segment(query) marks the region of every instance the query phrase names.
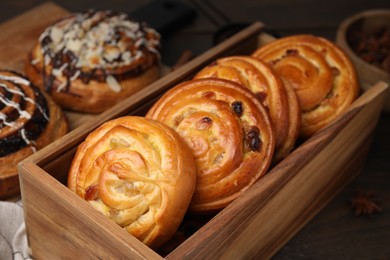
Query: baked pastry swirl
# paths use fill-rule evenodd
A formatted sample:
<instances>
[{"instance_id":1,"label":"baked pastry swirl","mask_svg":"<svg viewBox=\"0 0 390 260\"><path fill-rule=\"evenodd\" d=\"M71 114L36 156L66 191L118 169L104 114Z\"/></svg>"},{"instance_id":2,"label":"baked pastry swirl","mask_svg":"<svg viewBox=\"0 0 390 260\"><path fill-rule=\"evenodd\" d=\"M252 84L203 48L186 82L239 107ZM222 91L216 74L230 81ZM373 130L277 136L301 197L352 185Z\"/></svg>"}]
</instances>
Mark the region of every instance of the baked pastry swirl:
<instances>
[{"instance_id":1,"label":"baked pastry swirl","mask_svg":"<svg viewBox=\"0 0 390 260\"><path fill-rule=\"evenodd\" d=\"M221 78L234 81L250 89L259 98L263 105L267 107L274 127L276 144L274 159L275 162L280 161L289 154L294 147L299 131L301 114L297 98L294 91L287 91L285 86L279 77L267 63L249 56L230 56L216 60L201 70L194 78L207 78L212 77L217 78Z\"/></svg>"},{"instance_id":2,"label":"baked pastry swirl","mask_svg":"<svg viewBox=\"0 0 390 260\"><path fill-rule=\"evenodd\" d=\"M261 47L254 52L253 56L268 62L284 80L289 82L294 88L297 94L302 111L301 136L306 137L310 136L330 122L347 108L357 96L359 92L359 87L354 66L345 53L338 47L327 39L310 35L297 35L279 39L269 43Z\"/></svg>"},{"instance_id":3,"label":"baked pastry swirl","mask_svg":"<svg viewBox=\"0 0 390 260\"><path fill-rule=\"evenodd\" d=\"M17 194L19 190L17 168L17 164L24 159L38 150L62 136L68 131L68 124L60 108L52 101L50 97L31 84L29 80L16 72L1 70L0 73L0 175L4 181L4 187L0 187L0 198L9 197Z\"/></svg>"},{"instance_id":4,"label":"baked pastry swirl","mask_svg":"<svg viewBox=\"0 0 390 260\"><path fill-rule=\"evenodd\" d=\"M270 118L265 108L253 93L235 82L222 79L209 78L186 81L168 90L152 107L145 116L160 121L170 126L180 134L190 147L194 155L197 168L197 181L194 195L190 207L191 212L202 212L215 211L221 209L227 205L248 188L268 170L274 153L275 139Z\"/></svg>"},{"instance_id":5,"label":"baked pastry swirl","mask_svg":"<svg viewBox=\"0 0 390 260\"><path fill-rule=\"evenodd\" d=\"M85 141L79 145L68 175L68 187L74 192L106 216L117 223L131 234L150 247L156 247L167 241L176 231L182 220L190 202L195 187L196 173L194 160L189 148L174 130L159 122L141 117L127 116L108 121L89 134Z\"/></svg>"},{"instance_id":6,"label":"baked pastry swirl","mask_svg":"<svg viewBox=\"0 0 390 260\"><path fill-rule=\"evenodd\" d=\"M25 64L25 71L34 84L43 88L51 95L56 102L66 109L91 113L98 113L103 111L134 93L158 78L160 74L160 35L153 29L142 23L130 20L126 14L109 11L97 11L91 10L84 13L76 13L64 18L46 29L40 36Z\"/></svg>"}]
</instances>

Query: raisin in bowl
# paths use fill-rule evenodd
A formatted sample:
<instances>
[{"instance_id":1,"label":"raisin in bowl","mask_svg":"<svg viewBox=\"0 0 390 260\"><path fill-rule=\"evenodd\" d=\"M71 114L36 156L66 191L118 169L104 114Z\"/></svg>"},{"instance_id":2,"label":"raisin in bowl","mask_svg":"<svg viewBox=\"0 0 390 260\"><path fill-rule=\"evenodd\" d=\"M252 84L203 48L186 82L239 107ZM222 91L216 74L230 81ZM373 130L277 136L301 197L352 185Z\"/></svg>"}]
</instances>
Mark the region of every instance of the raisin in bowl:
<instances>
[{"instance_id":1,"label":"raisin in bowl","mask_svg":"<svg viewBox=\"0 0 390 260\"><path fill-rule=\"evenodd\" d=\"M359 73L359 77L362 84L362 88L366 89L374 83L380 80L390 83L390 9L377 9L373 10L368 10L355 14L341 22L337 31L336 41L339 46L344 49L354 63ZM383 110L390 113L390 96L388 96Z\"/></svg>"}]
</instances>

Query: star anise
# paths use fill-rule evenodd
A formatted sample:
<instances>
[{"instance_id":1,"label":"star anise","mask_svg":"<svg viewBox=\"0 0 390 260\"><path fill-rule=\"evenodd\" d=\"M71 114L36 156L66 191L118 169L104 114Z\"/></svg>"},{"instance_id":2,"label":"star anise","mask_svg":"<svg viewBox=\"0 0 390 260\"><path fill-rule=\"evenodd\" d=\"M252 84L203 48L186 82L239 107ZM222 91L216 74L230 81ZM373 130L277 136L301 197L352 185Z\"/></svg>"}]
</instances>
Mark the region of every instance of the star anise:
<instances>
[{"instance_id":1,"label":"star anise","mask_svg":"<svg viewBox=\"0 0 390 260\"><path fill-rule=\"evenodd\" d=\"M375 213L381 212L382 208L379 206L378 201L375 197L375 193L371 191L358 191L354 197L350 199L351 206L354 211L355 215L358 216L362 215L371 216Z\"/></svg>"}]
</instances>

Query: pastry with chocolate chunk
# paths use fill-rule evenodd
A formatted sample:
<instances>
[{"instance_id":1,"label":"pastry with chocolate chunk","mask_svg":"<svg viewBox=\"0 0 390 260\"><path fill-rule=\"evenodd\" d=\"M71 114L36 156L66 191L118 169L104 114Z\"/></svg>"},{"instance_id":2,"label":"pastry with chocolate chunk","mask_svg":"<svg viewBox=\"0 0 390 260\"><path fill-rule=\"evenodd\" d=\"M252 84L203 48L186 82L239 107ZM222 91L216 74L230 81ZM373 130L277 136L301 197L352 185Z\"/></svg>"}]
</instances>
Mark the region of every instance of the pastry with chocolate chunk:
<instances>
[{"instance_id":1,"label":"pastry with chocolate chunk","mask_svg":"<svg viewBox=\"0 0 390 260\"><path fill-rule=\"evenodd\" d=\"M125 14L111 11L99 11L91 10L84 13L74 13L62 19L44 30L33 49L29 55L25 65L25 71L34 84L47 91L59 105L68 110L90 113L99 113L130 96L158 78L160 74L160 36L158 32L143 23L132 20Z\"/></svg>"},{"instance_id":2,"label":"pastry with chocolate chunk","mask_svg":"<svg viewBox=\"0 0 390 260\"><path fill-rule=\"evenodd\" d=\"M67 133L68 129L68 124L60 108L47 94L31 84L31 82L25 77L16 72L0 70L0 180L0 199L15 195L19 192L19 188L17 164L35 152Z\"/></svg>"}]
</instances>

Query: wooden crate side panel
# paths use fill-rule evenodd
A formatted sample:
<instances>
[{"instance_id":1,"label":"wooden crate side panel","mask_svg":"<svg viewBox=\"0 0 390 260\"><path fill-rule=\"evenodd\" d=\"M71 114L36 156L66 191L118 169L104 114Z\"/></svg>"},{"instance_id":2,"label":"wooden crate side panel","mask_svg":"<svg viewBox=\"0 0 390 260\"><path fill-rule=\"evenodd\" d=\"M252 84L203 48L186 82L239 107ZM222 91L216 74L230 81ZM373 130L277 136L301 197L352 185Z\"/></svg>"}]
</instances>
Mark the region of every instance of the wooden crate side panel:
<instances>
[{"instance_id":1,"label":"wooden crate side panel","mask_svg":"<svg viewBox=\"0 0 390 260\"><path fill-rule=\"evenodd\" d=\"M300 213L295 216L295 218L290 217L290 225L286 225L285 229L276 237L274 237L267 241L267 245L263 245L260 247L252 247L247 252L248 258L249 255L257 257L261 256L265 258L271 258L279 250L302 228L323 208L351 181L361 172L371 144L372 136L369 136L368 140L364 142L352 159L345 164L343 166L334 176L327 185L323 185L322 189L318 190L318 193L314 195L312 199ZM357 164L355 160L359 160ZM306 194L303 198L307 198Z\"/></svg>"},{"instance_id":2,"label":"wooden crate side panel","mask_svg":"<svg viewBox=\"0 0 390 260\"><path fill-rule=\"evenodd\" d=\"M162 259L159 255L95 210L87 203L81 200L64 186L55 179L31 163L25 163L20 166L24 211L27 230L27 234L33 257L41 259Z\"/></svg>"},{"instance_id":3,"label":"wooden crate side panel","mask_svg":"<svg viewBox=\"0 0 390 260\"><path fill-rule=\"evenodd\" d=\"M381 102L372 102L359 112L343 130L339 133L335 139L301 170L299 174L291 180L278 192L256 216L242 233L231 243L231 247L224 252L222 259L246 259L254 257L269 258L279 249L322 208L352 179L362 170L372 136L382 107Z\"/></svg>"}]
</instances>

